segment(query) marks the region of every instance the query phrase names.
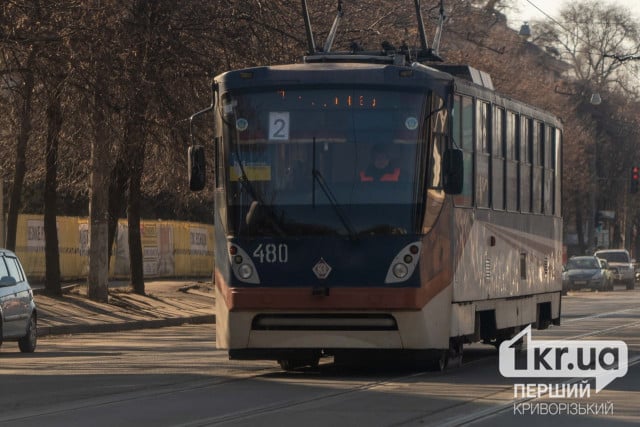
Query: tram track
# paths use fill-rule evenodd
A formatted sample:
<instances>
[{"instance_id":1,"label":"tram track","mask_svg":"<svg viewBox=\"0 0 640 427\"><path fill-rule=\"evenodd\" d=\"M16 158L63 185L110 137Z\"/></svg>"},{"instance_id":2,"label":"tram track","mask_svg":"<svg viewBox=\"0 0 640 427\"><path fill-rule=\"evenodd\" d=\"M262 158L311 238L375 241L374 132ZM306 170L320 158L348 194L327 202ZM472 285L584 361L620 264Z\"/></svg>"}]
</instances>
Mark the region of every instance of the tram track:
<instances>
[{"instance_id":1,"label":"tram track","mask_svg":"<svg viewBox=\"0 0 640 427\"><path fill-rule=\"evenodd\" d=\"M383 390L390 385L394 385L424 376L445 375L449 372L455 373L458 369L472 369L476 365L484 363L488 360L495 357L496 353L491 355L476 358L470 362L464 362L460 368L440 374L428 371L419 371L358 384L352 387L334 391L311 397L278 401L270 404L183 424L181 427L195 427L217 425L249 423L258 417L276 413L280 411L287 411L302 408L306 405L330 404L331 400L338 400L361 393L377 390ZM523 403L534 399L513 399L499 405L468 414L438 421L437 425L452 426L470 424L488 419L512 408L514 403ZM580 334L556 338L560 340L576 340L605 335L615 331L636 327L640 325L640 320L634 320L623 324L599 329ZM467 401L452 405L415 417L392 424L396 426L404 426L416 424L430 424L424 420L462 407L471 402ZM627 309L615 310L595 315L572 319L573 322L606 317L623 313L640 312L640 309ZM512 393L512 384L494 392L477 397L477 401L489 401L507 393ZM640 355L629 359L629 367L634 366L640 363ZM567 379L563 384L571 384L582 379ZM262 374L255 377L263 376L271 374Z\"/></svg>"},{"instance_id":2,"label":"tram track","mask_svg":"<svg viewBox=\"0 0 640 427\"><path fill-rule=\"evenodd\" d=\"M439 427L452 427L466 425L472 425L476 423L490 419L500 414L513 409L514 405L541 399L533 396L533 398L528 398L514 399L498 406L485 409L471 414L458 417L442 422L438 422ZM632 367L640 363L640 354L630 359L628 363L628 367ZM568 385L576 383L583 380L583 378L572 378L559 383ZM402 426L407 424L398 424Z\"/></svg>"},{"instance_id":3,"label":"tram track","mask_svg":"<svg viewBox=\"0 0 640 427\"><path fill-rule=\"evenodd\" d=\"M57 405L34 406L6 414L0 414L0 425L31 425L53 417L70 417L96 409L103 412L114 410L123 405L142 405L147 401L185 400L194 395L218 396L249 391L246 401L251 403L199 415L178 425L189 427L217 425L247 425L259 421L303 413L310 409L332 410L347 401L366 401L375 395L401 395L406 390L423 387L429 389L420 397L426 401L436 397L432 389L449 384L464 383L467 376L495 369L496 352L486 345L479 352L471 348L472 359L464 362L461 367L441 373L408 369L382 372L371 370L347 370L326 360L320 366L319 371L310 369L293 372L284 372L275 364L228 361L225 353L216 351L212 362L219 367L213 373L216 377L169 383L154 388L123 391ZM482 422L505 412L517 402L513 397L513 384L503 385L493 383L492 387L482 387L477 395L468 395L463 399L449 399L416 415L415 411L405 419L399 418L387 424L400 426L437 424L450 426ZM553 334L539 331L546 339L573 340L615 334L640 327L640 308L623 307L619 309L571 319L572 333L562 333L562 327L549 329ZM288 390L260 400L251 398L260 395L262 387L266 390ZM468 407L486 406L487 402L500 402L492 406L470 412ZM640 364L640 356L634 355L630 360L629 367ZM600 327L591 328L592 320L607 319ZM563 336L549 337L561 331ZM297 388L304 389L305 393L296 393ZM582 331L572 329L579 326Z\"/></svg>"},{"instance_id":4,"label":"tram track","mask_svg":"<svg viewBox=\"0 0 640 427\"><path fill-rule=\"evenodd\" d=\"M513 409L514 405L539 400L539 398L526 398L512 399L504 403L468 414L453 417L443 420L438 420L437 425L441 427L450 427L466 425L472 425L479 422L488 420L494 417ZM581 334L556 338L561 341L579 340L608 334L612 332L636 327L640 325L640 320L638 320ZM623 313L636 312L640 313L640 308L631 308L612 311L574 319L573 321L593 319L594 318L604 318L609 315ZM512 390L512 385L494 393L478 397L478 400L488 400L499 395ZM630 358L627 365L629 368L640 364L640 355L636 355ZM558 383L568 385L573 384L583 380L585 378L571 378ZM395 425L398 426L404 426L413 424L417 421L425 417L419 417ZM439 412L449 411L453 408L446 408ZM487 357L475 361L478 362L488 359ZM420 424L430 425L428 423L424 423L420 422ZM467 367L472 364L466 364Z\"/></svg>"}]
</instances>

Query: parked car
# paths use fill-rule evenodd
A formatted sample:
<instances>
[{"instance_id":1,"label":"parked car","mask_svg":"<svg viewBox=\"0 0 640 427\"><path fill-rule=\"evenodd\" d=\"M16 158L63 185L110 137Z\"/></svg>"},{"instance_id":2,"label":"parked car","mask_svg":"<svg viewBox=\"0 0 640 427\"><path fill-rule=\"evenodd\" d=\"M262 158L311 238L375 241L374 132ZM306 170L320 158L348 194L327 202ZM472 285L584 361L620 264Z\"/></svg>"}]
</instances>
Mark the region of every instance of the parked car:
<instances>
[{"instance_id":1,"label":"parked car","mask_svg":"<svg viewBox=\"0 0 640 427\"><path fill-rule=\"evenodd\" d=\"M14 252L4 249L0 249L0 345L5 341L17 341L20 351L28 353L35 351L37 340L37 313L32 290L19 260Z\"/></svg>"},{"instance_id":2,"label":"parked car","mask_svg":"<svg viewBox=\"0 0 640 427\"><path fill-rule=\"evenodd\" d=\"M601 260L594 256L576 256L569 259L563 270L562 280L563 282L563 291L576 290L584 288L591 288L589 289L604 291L613 289L613 277L607 267L606 260L603 264Z\"/></svg>"},{"instance_id":3,"label":"parked car","mask_svg":"<svg viewBox=\"0 0 640 427\"><path fill-rule=\"evenodd\" d=\"M623 249L607 249L596 251L594 255L599 258L606 259L613 274L615 283L621 283L625 284L627 289L634 289L635 285L635 268L634 266L635 260L632 260L627 250Z\"/></svg>"}]
</instances>

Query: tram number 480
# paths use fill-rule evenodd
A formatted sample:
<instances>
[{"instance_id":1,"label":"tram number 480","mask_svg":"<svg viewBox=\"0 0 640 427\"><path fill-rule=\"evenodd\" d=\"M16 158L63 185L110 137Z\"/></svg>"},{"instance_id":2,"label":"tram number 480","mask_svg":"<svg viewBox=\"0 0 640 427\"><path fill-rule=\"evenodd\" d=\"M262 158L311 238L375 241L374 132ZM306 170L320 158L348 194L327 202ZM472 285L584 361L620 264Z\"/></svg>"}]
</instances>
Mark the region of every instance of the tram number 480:
<instances>
[{"instance_id":1,"label":"tram number 480","mask_svg":"<svg viewBox=\"0 0 640 427\"><path fill-rule=\"evenodd\" d=\"M259 244L253 253L253 257L261 263L288 263L288 246L285 244Z\"/></svg>"}]
</instances>

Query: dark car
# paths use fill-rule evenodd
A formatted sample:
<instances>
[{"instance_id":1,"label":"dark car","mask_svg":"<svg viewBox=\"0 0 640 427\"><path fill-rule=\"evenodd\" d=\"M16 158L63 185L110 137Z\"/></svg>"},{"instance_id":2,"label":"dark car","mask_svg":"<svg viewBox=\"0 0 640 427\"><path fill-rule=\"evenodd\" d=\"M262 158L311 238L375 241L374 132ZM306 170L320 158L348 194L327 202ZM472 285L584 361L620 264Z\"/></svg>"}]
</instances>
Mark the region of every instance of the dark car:
<instances>
[{"instance_id":1,"label":"dark car","mask_svg":"<svg viewBox=\"0 0 640 427\"><path fill-rule=\"evenodd\" d=\"M562 277L563 281L563 291L576 290L586 288L603 291L609 290L613 290L613 282L611 273L606 268L607 264L601 262L601 260L594 256L577 256L569 259L564 269Z\"/></svg>"},{"instance_id":2,"label":"dark car","mask_svg":"<svg viewBox=\"0 0 640 427\"><path fill-rule=\"evenodd\" d=\"M37 340L37 316L33 293L20 262L14 252L4 249L0 249L0 345L3 341L17 341L21 351L29 353L35 351Z\"/></svg>"}]
</instances>

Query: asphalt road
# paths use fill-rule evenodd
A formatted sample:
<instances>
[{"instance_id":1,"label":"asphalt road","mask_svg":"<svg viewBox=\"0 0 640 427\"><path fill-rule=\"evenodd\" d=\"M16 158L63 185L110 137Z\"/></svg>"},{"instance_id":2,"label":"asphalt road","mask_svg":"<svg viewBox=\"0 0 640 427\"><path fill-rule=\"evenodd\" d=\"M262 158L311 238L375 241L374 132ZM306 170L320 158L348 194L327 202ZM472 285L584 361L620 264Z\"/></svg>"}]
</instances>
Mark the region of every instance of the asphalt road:
<instances>
[{"instance_id":1,"label":"asphalt road","mask_svg":"<svg viewBox=\"0 0 640 427\"><path fill-rule=\"evenodd\" d=\"M465 349L465 360L462 367L441 373L427 372L390 366L364 369L337 367L328 359L318 369L291 373L282 372L274 362L228 361L225 353L215 349L213 325L190 325L152 330L50 337L40 340L37 352L31 355L20 354L11 347L0 350L0 426L200 426L211 425L256 426L370 426L479 425L483 426L520 425L606 426L615 425L637 425L640 417L640 291L619 290L612 293L582 292L571 294L563 300L563 325L534 333L534 340L576 339L601 340L622 339L629 347L630 366L626 375L613 381L599 393L591 392L591 398L561 400L566 403L605 405L612 413L596 415L592 414L536 415L514 413L514 404L560 403L556 398L514 399L514 384L527 381L503 377L498 370L498 357L495 348L476 344ZM559 383L575 381L562 378Z\"/></svg>"}]
</instances>

